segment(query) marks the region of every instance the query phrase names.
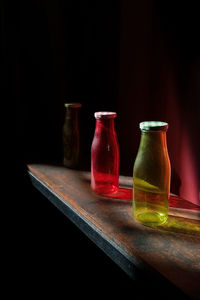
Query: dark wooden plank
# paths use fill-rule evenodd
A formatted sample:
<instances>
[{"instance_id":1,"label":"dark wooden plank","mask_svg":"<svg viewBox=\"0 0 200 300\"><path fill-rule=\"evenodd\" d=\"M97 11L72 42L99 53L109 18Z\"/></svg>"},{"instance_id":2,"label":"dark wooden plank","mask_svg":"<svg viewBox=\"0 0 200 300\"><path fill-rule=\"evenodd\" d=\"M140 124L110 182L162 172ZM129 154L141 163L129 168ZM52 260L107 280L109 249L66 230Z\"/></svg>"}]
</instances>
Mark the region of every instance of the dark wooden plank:
<instances>
[{"instance_id":1,"label":"dark wooden plank","mask_svg":"<svg viewBox=\"0 0 200 300\"><path fill-rule=\"evenodd\" d=\"M174 216L170 216L167 223L157 228L149 228L138 223L133 219L131 209L131 202L127 196L127 200L111 198L107 198L98 196L93 193L90 188L90 178L88 173L70 170L60 166L42 165L28 165L30 177L35 187L39 190L73 222L133 279L136 276L137 268L160 279L165 278L170 282L195 299L198 299L200 292L199 277L200 279L200 222L197 220L191 220ZM126 186L126 179L123 177L121 182ZM127 186L131 185L130 178L127 181ZM130 196L130 190L128 190L128 196Z\"/></svg>"}]
</instances>

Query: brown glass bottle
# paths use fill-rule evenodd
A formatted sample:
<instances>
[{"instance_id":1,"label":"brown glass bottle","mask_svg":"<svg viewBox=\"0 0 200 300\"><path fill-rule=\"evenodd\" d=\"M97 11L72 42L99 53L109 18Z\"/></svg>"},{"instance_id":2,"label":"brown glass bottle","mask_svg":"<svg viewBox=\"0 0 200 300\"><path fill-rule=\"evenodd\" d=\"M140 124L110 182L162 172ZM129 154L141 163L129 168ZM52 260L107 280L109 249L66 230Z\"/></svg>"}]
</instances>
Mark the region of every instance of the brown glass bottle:
<instances>
[{"instance_id":1,"label":"brown glass bottle","mask_svg":"<svg viewBox=\"0 0 200 300\"><path fill-rule=\"evenodd\" d=\"M79 103L65 103L65 108L66 108L62 134L63 146L63 165L69 168L75 168L78 166L80 153L80 140L79 129L78 114L78 110L82 105Z\"/></svg>"}]
</instances>

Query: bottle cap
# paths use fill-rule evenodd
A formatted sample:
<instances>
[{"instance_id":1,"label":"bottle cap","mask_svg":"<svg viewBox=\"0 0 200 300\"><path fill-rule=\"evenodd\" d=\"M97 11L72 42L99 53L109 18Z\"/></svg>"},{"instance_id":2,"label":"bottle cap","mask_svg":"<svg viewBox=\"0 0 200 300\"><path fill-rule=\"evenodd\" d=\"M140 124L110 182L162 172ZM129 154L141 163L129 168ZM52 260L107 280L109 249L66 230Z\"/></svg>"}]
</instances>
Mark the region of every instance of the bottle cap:
<instances>
[{"instance_id":1,"label":"bottle cap","mask_svg":"<svg viewBox=\"0 0 200 300\"><path fill-rule=\"evenodd\" d=\"M140 129L143 131L167 131L168 127L168 123L160 121L144 121L139 124Z\"/></svg>"},{"instance_id":2,"label":"bottle cap","mask_svg":"<svg viewBox=\"0 0 200 300\"><path fill-rule=\"evenodd\" d=\"M82 106L82 104L80 103L65 103L64 106L68 108L68 107L73 108L77 108Z\"/></svg>"},{"instance_id":3,"label":"bottle cap","mask_svg":"<svg viewBox=\"0 0 200 300\"><path fill-rule=\"evenodd\" d=\"M94 115L96 119L106 119L115 118L117 115L117 113L115 112L99 111L101 112L95 112Z\"/></svg>"}]
</instances>

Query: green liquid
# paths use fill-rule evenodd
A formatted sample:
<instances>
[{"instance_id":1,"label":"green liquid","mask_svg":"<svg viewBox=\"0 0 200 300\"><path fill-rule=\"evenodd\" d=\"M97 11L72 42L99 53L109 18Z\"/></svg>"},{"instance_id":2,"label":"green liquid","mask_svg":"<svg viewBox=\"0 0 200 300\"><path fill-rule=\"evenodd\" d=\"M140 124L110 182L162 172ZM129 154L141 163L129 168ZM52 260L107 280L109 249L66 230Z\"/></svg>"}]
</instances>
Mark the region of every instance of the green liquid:
<instances>
[{"instance_id":1,"label":"green liquid","mask_svg":"<svg viewBox=\"0 0 200 300\"><path fill-rule=\"evenodd\" d=\"M159 191L159 189L158 188L154 186L149 184L142 180L140 180L140 185L138 186L134 183L133 198L133 214L136 220L148 226L156 225L160 225L166 222L166 221L168 217L168 197L166 193ZM137 184L139 179L137 179L135 183L137 182Z\"/></svg>"}]
</instances>

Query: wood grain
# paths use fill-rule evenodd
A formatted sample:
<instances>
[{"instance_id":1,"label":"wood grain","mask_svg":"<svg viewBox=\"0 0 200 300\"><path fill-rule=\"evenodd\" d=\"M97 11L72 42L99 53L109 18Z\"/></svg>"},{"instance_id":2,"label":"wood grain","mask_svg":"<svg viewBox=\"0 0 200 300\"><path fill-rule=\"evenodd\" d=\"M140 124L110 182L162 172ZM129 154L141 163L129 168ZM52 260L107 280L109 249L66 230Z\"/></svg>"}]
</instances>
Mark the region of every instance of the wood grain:
<instances>
[{"instance_id":1,"label":"wood grain","mask_svg":"<svg viewBox=\"0 0 200 300\"><path fill-rule=\"evenodd\" d=\"M200 221L173 216L170 216L166 224L155 228L146 227L136 222L132 216L131 208L132 202L129 200L101 197L93 193L90 188L90 174L83 172L68 169L62 166L44 165L28 165L29 173L35 186L68 217L70 209L73 213L70 217L73 222L85 232L88 231L88 235L103 251L107 252L106 247L110 247L118 252L119 257L117 262L125 272L134 277L134 266L148 273L156 274L168 280L188 295L194 299L200 299ZM114 261L111 250L108 254ZM95 235L101 236L102 239L94 238ZM124 187L126 184L125 176L123 177ZM130 177L128 181L130 184Z\"/></svg>"}]
</instances>

